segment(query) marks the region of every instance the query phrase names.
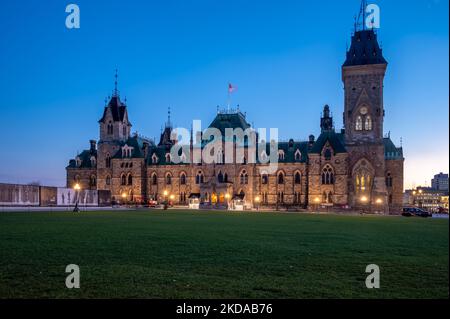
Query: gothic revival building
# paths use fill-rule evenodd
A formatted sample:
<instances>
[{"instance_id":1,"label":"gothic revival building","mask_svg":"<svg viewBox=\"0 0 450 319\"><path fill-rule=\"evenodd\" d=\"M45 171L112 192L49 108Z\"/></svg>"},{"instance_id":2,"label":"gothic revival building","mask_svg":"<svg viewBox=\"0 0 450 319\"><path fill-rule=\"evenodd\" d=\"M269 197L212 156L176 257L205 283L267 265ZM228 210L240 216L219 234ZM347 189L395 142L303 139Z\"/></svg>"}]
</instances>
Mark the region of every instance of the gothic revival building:
<instances>
[{"instance_id":1,"label":"gothic revival building","mask_svg":"<svg viewBox=\"0 0 450 319\"><path fill-rule=\"evenodd\" d=\"M189 198L198 197L202 202L220 205L233 197L242 198L248 206L258 205L271 207L288 205L309 208L320 206L347 207L388 212L399 211L402 204L403 182L403 150L394 145L390 138L383 135L383 124L385 113L383 99L383 85L387 64L377 40L377 34L372 30L361 30L354 33L342 70L342 77L345 92L344 111L344 129L335 131L329 107L324 107L320 123L321 133L317 139L311 135L307 141L279 142L277 148L278 167L276 172L266 173L258 161L250 163L245 159L241 162L226 163L218 155L218 160L211 164L192 162L194 139L191 132L190 150L180 162L174 162L169 152L178 141L171 138L172 125L169 117L158 143L130 133L132 125L128 116L127 105L122 101L116 88L99 121L100 137L97 145L93 139L90 143L90 149L82 152L67 165L67 186L71 187L76 183L80 183L82 188L110 190L115 201L146 201L150 199L161 201L167 196L176 204L186 204ZM215 128L223 133L226 128L251 128L245 116L241 111L229 112L219 112L209 127ZM263 153L270 155L270 141ZM244 143L244 149L248 150L248 145ZM203 149L208 143L201 143Z\"/></svg>"}]
</instances>

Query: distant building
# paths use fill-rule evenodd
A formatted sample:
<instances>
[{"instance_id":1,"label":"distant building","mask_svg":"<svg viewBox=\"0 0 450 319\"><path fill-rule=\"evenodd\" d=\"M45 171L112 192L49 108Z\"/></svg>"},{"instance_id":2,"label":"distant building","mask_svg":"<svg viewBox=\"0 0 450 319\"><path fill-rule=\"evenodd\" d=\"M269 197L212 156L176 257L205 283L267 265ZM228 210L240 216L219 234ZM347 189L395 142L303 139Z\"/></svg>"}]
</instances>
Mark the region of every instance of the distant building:
<instances>
[{"instance_id":1,"label":"distant building","mask_svg":"<svg viewBox=\"0 0 450 319\"><path fill-rule=\"evenodd\" d=\"M437 190L427 187L418 187L413 190L406 190L404 194L404 206L415 206L426 210L432 212L436 212L443 208L448 209L448 192Z\"/></svg>"},{"instance_id":2,"label":"distant building","mask_svg":"<svg viewBox=\"0 0 450 319\"><path fill-rule=\"evenodd\" d=\"M434 176L434 177L431 181L432 189L442 191L447 191L448 193L449 187L449 175L447 174L443 174L442 172L438 174Z\"/></svg>"}]
</instances>

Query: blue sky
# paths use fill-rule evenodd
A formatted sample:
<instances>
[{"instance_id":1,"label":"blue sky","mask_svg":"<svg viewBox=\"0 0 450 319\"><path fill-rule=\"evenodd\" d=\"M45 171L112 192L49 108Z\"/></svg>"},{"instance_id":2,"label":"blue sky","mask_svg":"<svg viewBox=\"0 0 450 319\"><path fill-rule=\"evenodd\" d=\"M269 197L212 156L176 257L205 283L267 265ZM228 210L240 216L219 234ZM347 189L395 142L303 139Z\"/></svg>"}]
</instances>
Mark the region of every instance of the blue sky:
<instances>
[{"instance_id":1,"label":"blue sky","mask_svg":"<svg viewBox=\"0 0 450 319\"><path fill-rule=\"evenodd\" d=\"M158 136L170 105L174 124L189 128L192 119L201 119L206 126L214 118L217 105L225 106L227 99L227 83L238 85L232 102L239 105L256 127L278 127L280 138L305 140L310 133L318 135L320 113L324 104L329 104L334 115L336 129L342 128L343 94L341 68L360 1L255 1L232 0L98 1L89 0L71 1L79 5L81 12L81 29L71 31L65 27L65 6L71 2L59 1L4 1L0 13L0 90L2 102L0 181L25 183L35 181L51 185L65 185L65 167L76 152L88 147L88 139L98 138L98 120L101 116L105 98L113 90L114 68L119 68L119 88L122 98L127 97L133 130L150 137ZM397 145L402 137L405 154L405 187L428 183L432 175L441 171L448 172L449 152L449 63L449 3L443 0L380 0L368 2L378 4L381 9L381 27L379 35L389 65L385 82L385 129Z\"/></svg>"}]
</instances>

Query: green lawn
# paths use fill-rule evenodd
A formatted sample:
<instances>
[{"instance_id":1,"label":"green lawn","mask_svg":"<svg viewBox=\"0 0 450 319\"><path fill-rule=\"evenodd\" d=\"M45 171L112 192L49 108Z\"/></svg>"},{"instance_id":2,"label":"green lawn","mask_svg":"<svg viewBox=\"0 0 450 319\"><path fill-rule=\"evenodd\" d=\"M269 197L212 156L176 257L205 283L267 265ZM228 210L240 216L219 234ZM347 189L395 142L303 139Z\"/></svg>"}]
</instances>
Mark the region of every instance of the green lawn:
<instances>
[{"instance_id":1,"label":"green lawn","mask_svg":"<svg viewBox=\"0 0 450 319\"><path fill-rule=\"evenodd\" d=\"M362 217L273 213L244 213L172 211L150 211L106 212L83 212L77 215L69 212L49 213L0 213L0 298L226 298L449 298L448 273L449 220L393 217ZM381 272L381 289L367 289L365 285L365 266L373 263L379 265ZM68 290L65 286L65 267L69 264L78 264L81 270L81 288Z\"/></svg>"}]
</instances>

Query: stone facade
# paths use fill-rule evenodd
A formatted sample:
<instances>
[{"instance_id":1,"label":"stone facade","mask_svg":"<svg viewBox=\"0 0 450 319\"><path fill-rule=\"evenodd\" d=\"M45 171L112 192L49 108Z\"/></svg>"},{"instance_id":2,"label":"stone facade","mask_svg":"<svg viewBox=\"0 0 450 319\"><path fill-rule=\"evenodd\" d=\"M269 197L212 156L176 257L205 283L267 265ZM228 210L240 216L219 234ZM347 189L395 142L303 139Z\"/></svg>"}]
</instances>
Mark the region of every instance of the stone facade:
<instances>
[{"instance_id":1,"label":"stone facade","mask_svg":"<svg viewBox=\"0 0 450 319\"><path fill-rule=\"evenodd\" d=\"M209 142L199 141L201 134L191 132L189 150L181 163L176 163L171 159L170 150L179 143L171 138L172 127L169 118L158 144L135 134L131 136L131 125L126 104L121 101L116 88L99 121L100 137L98 145L92 140L90 150L85 150L69 163L67 170L67 187L72 187L78 182L82 188L110 190L114 201L120 202L131 201L140 202L169 200L175 204L188 204L189 198L198 197L203 203L224 205L234 198L243 199L247 207L264 206L272 207L291 206L302 208L335 207L361 209L371 211L396 212L401 210L403 187L403 148L396 147L388 137L383 136L384 109L383 100L383 85L387 64L378 45L376 34L372 30L356 31L341 72L345 90L344 113L344 128L339 133L335 130L329 107L325 105L321 120L321 133L317 140L311 135L307 141L291 141L278 143L278 166L276 171L269 174L264 173L262 161L225 163L219 159L210 165L205 162L193 163L194 148L199 144L203 150ZM244 114L239 111L229 112L219 112L209 127L223 132L227 128L247 130L251 128ZM265 153L270 156L270 144L257 140L257 154L261 154L261 145L266 145ZM245 159L249 158L249 146L244 141ZM225 150L225 142L217 144ZM243 142L235 139L235 145Z\"/></svg>"}]
</instances>

